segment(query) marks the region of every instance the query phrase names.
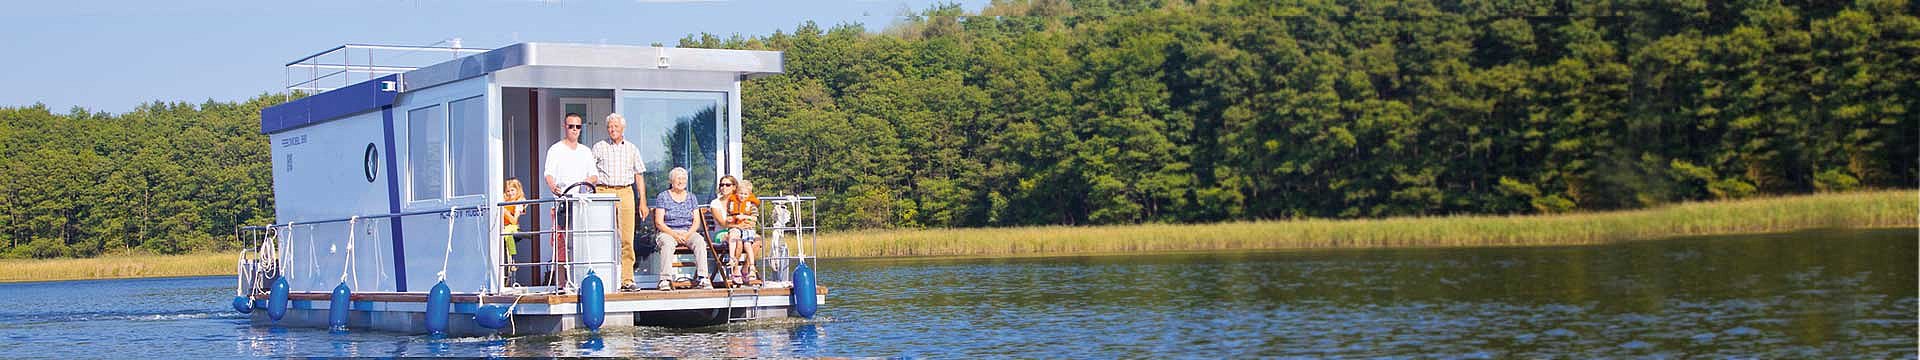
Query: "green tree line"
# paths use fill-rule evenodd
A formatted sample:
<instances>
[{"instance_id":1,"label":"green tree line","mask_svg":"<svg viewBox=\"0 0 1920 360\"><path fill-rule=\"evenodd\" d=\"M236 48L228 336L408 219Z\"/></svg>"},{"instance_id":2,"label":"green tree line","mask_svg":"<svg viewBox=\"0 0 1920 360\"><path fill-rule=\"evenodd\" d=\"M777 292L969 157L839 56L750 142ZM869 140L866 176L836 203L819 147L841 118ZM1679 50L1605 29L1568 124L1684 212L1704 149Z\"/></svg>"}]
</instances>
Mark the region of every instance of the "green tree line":
<instances>
[{"instance_id":1,"label":"green tree line","mask_svg":"<svg viewBox=\"0 0 1920 360\"><path fill-rule=\"evenodd\" d=\"M1897 0L1843 2L1652 0L1588 2L1514 1L1204 1L1039 0L997 1L975 12L956 5L935 6L875 32L857 24L800 27L763 36L688 35L679 47L785 50L786 74L748 81L742 88L747 172L762 194L797 193L823 196L822 223L834 229L1194 222L1292 218L1544 213L1635 208L1670 202L1920 185L1920 114L1920 4ZM267 138L258 134L258 110L293 97L265 95L241 102L151 103L117 116L78 108L59 115L40 105L0 109L0 257L63 257L136 250L163 253L231 248L233 227L273 221Z\"/></svg>"},{"instance_id":2,"label":"green tree line","mask_svg":"<svg viewBox=\"0 0 1920 360\"><path fill-rule=\"evenodd\" d=\"M43 105L0 108L0 185L0 247L0 257L80 257L134 250L168 254L196 250L213 250L235 246L235 226L264 224L272 221L271 167L266 137L259 134L259 109L292 99L287 96L265 95L240 103L210 101L201 104L153 102L119 115L91 112L77 107L65 114L55 114Z\"/></svg>"},{"instance_id":3,"label":"green tree line","mask_svg":"<svg viewBox=\"0 0 1920 360\"><path fill-rule=\"evenodd\" d=\"M1853 2L1642 0L1587 2L1529 1L997 1L975 13L952 4L928 9L876 35L860 25L816 26L755 37L688 36L678 46L785 50L787 73L743 86L748 175L768 190L828 196L823 224L842 227L932 227L1216 221L1254 219L1540 213L1644 207L1668 202L1916 185L1920 84L1920 5L1900 0L1862 0Z\"/></svg>"}]
</instances>

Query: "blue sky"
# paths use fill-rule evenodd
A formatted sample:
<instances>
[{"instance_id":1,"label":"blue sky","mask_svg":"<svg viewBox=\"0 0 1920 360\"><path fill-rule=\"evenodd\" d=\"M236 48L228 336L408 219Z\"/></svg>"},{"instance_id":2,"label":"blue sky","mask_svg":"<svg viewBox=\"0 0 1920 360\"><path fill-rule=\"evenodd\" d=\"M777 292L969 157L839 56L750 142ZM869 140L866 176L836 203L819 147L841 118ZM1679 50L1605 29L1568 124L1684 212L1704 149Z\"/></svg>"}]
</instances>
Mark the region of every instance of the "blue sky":
<instances>
[{"instance_id":1,"label":"blue sky","mask_svg":"<svg viewBox=\"0 0 1920 360\"><path fill-rule=\"evenodd\" d=\"M766 35L813 19L824 27L840 23L862 23L875 32L898 20L905 11L926 9L936 0L722 1L653 0L414 0L298 2L290 1L10 1L0 18L0 107L44 103L59 114L74 106L120 114L150 101L237 101L284 88L284 63L345 43L424 45L459 37L465 46L490 48L525 41L672 45L685 35L698 33ZM962 0L964 8L977 11L987 0Z\"/></svg>"}]
</instances>

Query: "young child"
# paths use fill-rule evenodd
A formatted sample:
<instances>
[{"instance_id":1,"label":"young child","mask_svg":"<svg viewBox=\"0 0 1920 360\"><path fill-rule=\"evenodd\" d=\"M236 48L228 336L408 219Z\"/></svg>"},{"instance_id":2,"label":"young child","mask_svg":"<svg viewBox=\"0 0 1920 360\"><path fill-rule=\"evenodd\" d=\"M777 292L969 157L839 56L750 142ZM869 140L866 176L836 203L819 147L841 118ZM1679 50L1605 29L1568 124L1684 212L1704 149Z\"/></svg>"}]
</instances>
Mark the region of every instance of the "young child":
<instances>
[{"instance_id":1,"label":"young child","mask_svg":"<svg viewBox=\"0 0 1920 360\"><path fill-rule=\"evenodd\" d=\"M728 201L728 213L732 218L734 226L740 234L735 242L728 244L732 258L743 262L735 267L734 278L736 282L742 282L749 285L758 285L762 282L757 277L757 244L758 236L755 230L761 202L753 191L753 183L743 178L737 180L738 189ZM746 257L740 257L744 251Z\"/></svg>"},{"instance_id":2,"label":"young child","mask_svg":"<svg viewBox=\"0 0 1920 360\"><path fill-rule=\"evenodd\" d=\"M502 207L502 217L503 225L502 232L506 251L510 263L512 257L517 254L517 247L513 233L519 232L519 218L523 214L525 205L508 205ZM507 178L504 183L503 195L506 202L525 200L520 181L515 178ZM506 271L510 280L514 269L510 266Z\"/></svg>"}]
</instances>

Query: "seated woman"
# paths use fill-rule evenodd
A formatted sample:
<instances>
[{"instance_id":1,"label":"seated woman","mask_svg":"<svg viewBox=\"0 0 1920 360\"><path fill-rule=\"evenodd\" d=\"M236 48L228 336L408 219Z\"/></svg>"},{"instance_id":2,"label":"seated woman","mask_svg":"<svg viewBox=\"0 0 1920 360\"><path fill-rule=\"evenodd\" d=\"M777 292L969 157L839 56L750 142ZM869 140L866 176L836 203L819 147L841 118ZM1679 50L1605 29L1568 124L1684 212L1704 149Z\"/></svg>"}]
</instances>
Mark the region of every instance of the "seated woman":
<instances>
[{"instance_id":1,"label":"seated woman","mask_svg":"<svg viewBox=\"0 0 1920 360\"><path fill-rule=\"evenodd\" d=\"M712 288L707 271L707 256L708 246L705 240L698 236L700 222L696 220L697 198L686 189L688 177L688 172L684 168L676 167L669 172L669 188L659 193L649 204L662 211L654 212L653 221L657 231L655 238L657 248L653 258L659 265L658 272L661 276L658 288L663 291L670 291L674 280L673 253L676 244L685 245L694 252L697 278L694 280L699 288L706 289Z\"/></svg>"},{"instance_id":2,"label":"seated woman","mask_svg":"<svg viewBox=\"0 0 1920 360\"><path fill-rule=\"evenodd\" d=\"M730 175L722 177L718 183L718 190L714 199L709 205L711 216L717 225L722 228L713 234L715 245L725 244L729 252L728 263L722 265L731 286L747 285L758 280L749 281L744 271L751 260L740 256L744 247L752 246L744 243L757 239L747 239L753 228L753 217L744 214L747 207L752 206L742 194L743 182Z\"/></svg>"}]
</instances>

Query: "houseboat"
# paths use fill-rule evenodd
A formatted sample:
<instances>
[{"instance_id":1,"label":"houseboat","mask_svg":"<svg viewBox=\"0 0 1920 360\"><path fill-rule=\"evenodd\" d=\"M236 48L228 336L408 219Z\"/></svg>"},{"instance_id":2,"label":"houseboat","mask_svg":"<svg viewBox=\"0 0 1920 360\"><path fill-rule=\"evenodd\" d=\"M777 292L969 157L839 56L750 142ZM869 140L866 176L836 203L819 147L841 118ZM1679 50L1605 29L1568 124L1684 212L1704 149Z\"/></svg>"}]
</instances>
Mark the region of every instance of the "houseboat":
<instances>
[{"instance_id":1,"label":"houseboat","mask_svg":"<svg viewBox=\"0 0 1920 360\"><path fill-rule=\"evenodd\" d=\"M720 176L742 174L741 82L784 72L782 52L591 44L521 43L495 49L463 48L456 41L450 46L342 45L287 64L287 89L312 95L261 110L261 133L270 136L276 223L243 228L246 247L238 256L234 307L260 326L324 327L337 331L378 331L450 335L531 334L642 325L697 326L774 317L812 317L828 294L813 276L816 198L796 195L762 197L760 284L731 284L716 275L712 290L681 281L668 291L655 288L661 261L680 274L692 275L696 262L689 251L677 248L673 257L654 256L652 222L643 208L637 230L624 232L617 227L617 197L612 194L553 194L543 180L544 150L564 137L563 114L582 114L581 147L608 137L606 116L617 112L627 120L624 134L643 154L647 191L634 196L649 199L668 185L668 168L685 168L698 204L711 199ZM508 201L502 191L508 179L520 179L527 199ZM502 213L511 205L525 208L516 232L504 226ZM619 254L634 251L639 261L633 274L619 271ZM719 275L722 251L712 251L709 273ZM630 278L642 288L619 289ZM387 61L419 61L416 67Z\"/></svg>"}]
</instances>

